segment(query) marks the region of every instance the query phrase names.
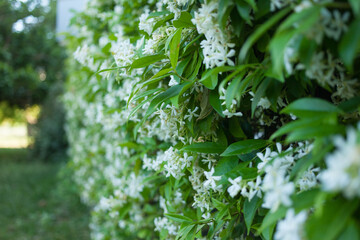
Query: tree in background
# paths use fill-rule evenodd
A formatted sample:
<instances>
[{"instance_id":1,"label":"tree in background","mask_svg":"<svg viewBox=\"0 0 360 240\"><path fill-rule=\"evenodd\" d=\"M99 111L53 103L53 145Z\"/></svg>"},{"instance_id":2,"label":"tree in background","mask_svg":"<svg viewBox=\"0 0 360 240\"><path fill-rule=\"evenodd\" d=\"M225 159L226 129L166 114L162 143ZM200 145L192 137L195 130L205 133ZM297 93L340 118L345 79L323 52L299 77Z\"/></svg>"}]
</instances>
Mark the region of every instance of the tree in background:
<instances>
[{"instance_id":1,"label":"tree in background","mask_svg":"<svg viewBox=\"0 0 360 240\"><path fill-rule=\"evenodd\" d=\"M33 152L41 158L46 159L52 154L66 146L63 127L64 116L62 106L59 102L58 98L62 92L62 84L65 78L64 69L64 60L66 56L65 52L56 39L55 29L56 11L56 0L50 0L48 5L43 5L41 0L29 0L22 2L14 0L0 0L0 103L11 109L25 109L34 105L40 105L42 108L38 122L34 128L34 134L35 140L33 148ZM8 111L10 115L2 117L12 117L11 112Z\"/></svg>"}]
</instances>

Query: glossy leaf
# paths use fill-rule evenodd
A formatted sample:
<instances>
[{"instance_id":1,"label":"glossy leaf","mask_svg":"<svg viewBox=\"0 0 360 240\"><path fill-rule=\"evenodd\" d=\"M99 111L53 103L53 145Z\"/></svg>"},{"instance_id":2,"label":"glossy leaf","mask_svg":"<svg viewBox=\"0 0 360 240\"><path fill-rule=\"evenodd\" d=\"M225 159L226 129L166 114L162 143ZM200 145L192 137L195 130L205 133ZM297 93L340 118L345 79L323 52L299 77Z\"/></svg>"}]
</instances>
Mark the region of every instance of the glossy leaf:
<instances>
[{"instance_id":1,"label":"glossy leaf","mask_svg":"<svg viewBox=\"0 0 360 240\"><path fill-rule=\"evenodd\" d=\"M244 61L250 49L262 35L266 32L277 23L291 11L291 9L290 8L286 8L277 13L265 23L258 27L254 32L246 41L242 46L239 56L240 61Z\"/></svg>"},{"instance_id":2,"label":"glossy leaf","mask_svg":"<svg viewBox=\"0 0 360 240\"><path fill-rule=\"evenodd\" d=\"M218 143L212 142L204 142L202 143L194 143L190 145L188 145L182 148L181 151L187 151L203 153L219 153L223 152L226 147Z\"/></svg>"},{"instance_id":3,"label":"glossy leaf","mask_svg":"<svg viewBox=\"0 0 360 240\"><path fill-rule=\"evenodd\" d=\"M166 56L162 54L159 54L155 55L147 56L134 60L134 61L131 65L132 68L141 68L149 66L151 64L161 61L161 60L166 58Z\"/></svg>"},{"instance_id":4,"label":"glossy leaf","mask_svg":"<svg viewBox=\"0 0 360 240\"><path fill-rule=\"evenodd\" d=\"M248 234L250 233L250 229L256 212L258 207L259 207L260 200L261 199L256 196L254 196L250 201L247 199L245 199L244 204L243 212L244 214L244 218L247 229Z\"/></svg>"},{"instance_id":5,"label":"glossy leaf","mask_svg":"<svg viewBox=\"0 0 360 240\"><path fill-rule=\"evenodd\" d=\"M182 88L182 86L180 85L176 85L172 87L161 93L154 98L150 104L149 108L147 110L146 115L150 115L160 103L164 102L169 99L179 94Z\"/></svg>"},{"instance_id":6,"label":"glossy leaf","mask_svg":"<svg viewBox=\"0 0 360 240\"><path fill-rule=\"evenodd\" d=\"M181 39L182 28L179 28L175 33L171 41L170 46L170 61L173 68L174 69L176 69L177 64L179 56L180 43Z\"/></svg>"},{"instance_id":7,"label":"glossy leaf","mask_svg":"<svg viewBox=\"0 0 360 240\"><path fill-rule=\"evenodd\" d=\"M317 209L317 211L310 217L306 223L306 227L307 237L310 240L326 239L331 240L336 238L344 228L348 220L359 205L359 200L357 199L350 201L346 201L343 199L339 198L336 200L330 201L325 204L321 209ZM326 229L326 231L323 230Z\"/></svg>"},{"instance_id":8,"label":"glossy leaf","mask_svg":"<svg viewBox=\"0 0 360 240\"><path fill-rule=\"evenodd\" d=\"M261 148L266 146L269 142L265 140L257 139L250 139L248 140L240 141L232 144L220 155L223 156L231 156L249 153L253 151Z\"/></svg>"},{"instance_id":9,"label":"glossy leaf","mask_svg":"<svg viewBox=\"0 0 360 240\"><path fill-rule=\"evenodd\" d=\"M165 213L165 216L170 219L176 222L182 223L185 222L192 223L193 221L192 219L183 215L171 213Z\"/></svg>"},{"instance_id":10,"label":"glossy leaf","mask_svg":"<svg viewBox=\"0 0 360 240\"><path fill-rule=\"evenodd\" d=\"M191 22L192 17L191 14L187 12L181 12L180 17L177 19L173 21L173 23L174 27L179 28L191 28L196 26Z\"/></svg>"},{"instance_id":11,"label":"glossy leaf","mask_svg":"<svg viewBox=\"0 0 360 240\"><path fill-rule=\"evenodd\" d=\"M353 21L349 27L348 31L345 34L341 40L339 47L339 54L345 65L351 70L353 69L353 62L355 58L359 52L360 48L360 18L358 18ZM356 1L359 3L360 1Z\"/></svg>"},{"instance_id":12,"label":"glossy leaf","mask_svg":"<svg viewBox=\"0 0 360 240\"><path fill-rule=\"evenodd\" d=\"M281 113L285 113L289 114L291 113L299 117L313 117L320 114L339 113L342 111L337 107L331 103L325 100L317 98L301 98L301 99L294 101L281 111Z\"/></svg>"}]
</instances>

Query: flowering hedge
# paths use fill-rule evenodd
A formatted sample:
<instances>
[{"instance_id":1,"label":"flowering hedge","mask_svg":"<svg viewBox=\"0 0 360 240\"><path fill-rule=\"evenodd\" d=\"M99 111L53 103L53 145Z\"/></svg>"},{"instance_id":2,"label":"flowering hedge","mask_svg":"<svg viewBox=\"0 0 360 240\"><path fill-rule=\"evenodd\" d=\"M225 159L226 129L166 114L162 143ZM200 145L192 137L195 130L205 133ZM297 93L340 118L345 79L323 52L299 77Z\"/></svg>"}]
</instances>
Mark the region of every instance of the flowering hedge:
<instances>
[{"instance_id":1,"label":"flowering hedge","mask_svg":"<svg viewBox=\"0 0 360 240\"><path fill-rule=\"evenodd\" d=\"M75 170L75 178L81 189L81 198L93 208L91 228L93 239L330 239L359 239L360 157L359 93L360 5L359 0L222 0L218 1L172 0L153 1L133 0L94 0L89 2L87 9L73 18L73 26L78 29L78 36L68 36L68 49L75 54L68 64L70 73L65 100L67 107L67 131L70 144L71 165Z\"/></svg>"}]
</instances>

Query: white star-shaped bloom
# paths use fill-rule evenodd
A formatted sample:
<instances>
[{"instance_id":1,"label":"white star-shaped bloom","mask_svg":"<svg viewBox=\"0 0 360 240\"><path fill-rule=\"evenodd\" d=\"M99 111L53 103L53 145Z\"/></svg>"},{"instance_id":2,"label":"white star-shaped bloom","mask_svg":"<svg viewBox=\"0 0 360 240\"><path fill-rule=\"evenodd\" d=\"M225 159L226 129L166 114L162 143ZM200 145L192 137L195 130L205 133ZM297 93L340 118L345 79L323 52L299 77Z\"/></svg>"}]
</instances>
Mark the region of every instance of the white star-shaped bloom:
<instances>
[{"instance_id":1,"label":"white star-shaped bloom","mask_svg":"<svg viewBox=\"0 0 360 240\"><path fill-rule=\"evenodd\" d=\"M213 175L215 171L213 166L209 172L205 171L204 174L207 179L204 183L205 188L209 188L209 186L214 190L216 191L220 189L217 188L216 182L214 181L219 181L221 178L221 176L213 176Z\"/></svg>"}]
</instances>

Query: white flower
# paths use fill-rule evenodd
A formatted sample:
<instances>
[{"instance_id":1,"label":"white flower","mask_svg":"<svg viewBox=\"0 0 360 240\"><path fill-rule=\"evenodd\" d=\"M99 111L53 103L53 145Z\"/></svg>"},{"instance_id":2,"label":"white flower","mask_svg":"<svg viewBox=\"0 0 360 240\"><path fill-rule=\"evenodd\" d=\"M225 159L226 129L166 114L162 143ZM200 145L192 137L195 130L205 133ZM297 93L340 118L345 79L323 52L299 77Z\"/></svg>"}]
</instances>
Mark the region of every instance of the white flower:
<instances>
[{"instance_id":1,"label":"white flower","mask_svg":"<svg viewBox=\"0 0 360 240\"><path fill-rule=\"evenodd\" d=\"M165 0L167 3L167 8L170 12L174 13L174 19L178 19L180 16L181 10L176 6L175 2L169 0Z\"/></svg>"},{"instance_id":2,"label":"white flower","mask_svg":"<svg viewBox=\"0 0 360 240\"><path fill-rule=\"evenodd\" d=\"M167 85L171 86L169 87L174 86L179 84L175 79L173 75L171 75L170 78L169 84Z\"/></svg>"},{"instance_id":3,"label":"white flower","mask_svg":"<svg viewBox=\"0 0 360 240\"><path fill-rule=\"evenodd\" d=\"M202 157L205 159L200 160L204 163L207 163L208 164L208 168L211 169L213 163L215 163L218 161L210 154L202 154Z\"/></svg>"},{"instance_id":4,"label":"white flower","mask_svg":"<svg viewBox=\"0 0 360 240\"><path fill-rule=\"evenodd\" d=\"M92 63L93 60L91 56L90 55L90 49L88 45L86 44L82 46L79 46L73 54L75 60L76 60L83 65L86 66Z\"/></svg>"},{"instance_id":5,"label":"white flower","mask_svg":"<svg viewBox=\"0 0 360 240\"><path fill-rule=\"evenodd\" d=\"M204 183L204 187L208 189L210 188L214 190L215 191L219 191L219 185L218 187L215 181L217 181L221 180L221 176L213 176L214 171L215 171L213 166L209 172L205 171L204 174L207 179Z\"/></svg>"},{"instance_id":6,"label":"white flower","mask_svg":"<svg viewBox=\"0 0 360 240\"><path fill-rule=\"evenodd\" d=\"M137 176L136 176L134 172L132 172L127 180L127 186L124 190L126 194L127 195L131 197L136 199L141 198L141 196L140 194L143 190L144 186L142 182L143 181L143 177L141 175Z\"/></svg>"},{"instance_id":7,"label":"white flower","mask_svg":"<svg viewBox=\"0 0 360 240\"><path fill-rule=\"evenodd\" d=\"M325 160L326 161L327 169L320 173L319 177L322 183L322 187L325 191L338 192L343 192L346 198L360 197L360 145L357 140L358 134L355 129L349 128L347 132L347 138L346 140L339 136L334 138L334 142L336 146L336 150L331 154L328 155Z\"/></svg>"},{"instance_id":8,"label":"white flower","mask_svg":"<svg viewBox=\"0 0 360 240\"><path fill-rule=\"evenodd\" d=\"M117 66L121 67L129 65L133 62L135 55L135 47L134 45L130 43L130 39L122 39L120 35L117 42L111 47L111 49L112 53L116 62Z\"/></svg>"},{"instance_id":9,"label":"white flower","mask_svg":"<svg viewBox=\"0 0 360 240\"><path fill-rule=\"evenodd\" d=\"M178 227L170 223L168 219L165 217L162 218L160 217L154 219L155 231L159 231L160 232L164 229L166 229L167 230L169 234L174 236L178 234L177 233Z\"/></svg>"},{"instance_id":10,"label":"white flower","mask_svg":"<svg viewBox=\"0 0 360 240\"><path fill-rule=\"evenodd\" d=\"M263 107L261 108L266 109L270 108L271 104L271 103L268 99L267 97L263 97L265 98L260 98L260 99L257 105L258 106Z\"/></svg>"},{"instance_id":11,"label":"white flower","mask_svg":"<svg viewBox=\"0 0 360 240\"><path fill-rule=\"evenodd\" d=\"M304 211L302 211L296 215L294 209L289 209L286 214L286 217L278 223L275 235L274 234L274 239L277 240L300 240L304 239L305 235L304 230L304 224L307 218L307 213Z\"/></svg>"},{"instance_id":12,"label":"white flower","mask_svg":"<svg viewBox=\"0 0 360 240\"><path fill-rule=\"evenodd\" d=\"M187 120L191 121L193 117L199 117L198 113L197 115L196 112L199 108L196 106L194 110L190 111L192 110L188 109L188 114L184 116L184 120L189 119Z\"/></svg>"},{"instance_id":13,"label":"white flower","mask_svg":"<svg viewBox=\"0 0 360 240\"><path fill-rule=\"evenodd\" d=\"M219 26L217 22L217 15L216 11L218 6L216 2L209 2L211 3L201 5L203 6L195 13L195 17L191 20L196 26L198 32L204 34L206 39L202 40L200 44L203 51L204 58L203 62L207 68L212 68L216 66L222 66L226 64L233 66L234 62L230 59L235 55L235 50L231 49L236 45L229 42L229 36L225 34L229 34L229 32L224 34Z\"/></svg>"},{"instance_id":14,"label":"white flower","mask_svg":"<svg viewBox=\"0 0 360 240\"><path fill-rule=\"evenodd\" d=\"M289 182L278 180L274 183L275 185L270 189L263 189L264 192L266 192L264 198L264 202L261 206L265 208L271 209L272 212L275 212L282 203L285 206L290 206L292 203L290 196L294 193L294 184L291 182Z\"/></svg>"},{"instance_id":15,"label":"white flower","mask_svg":"<svg viewBox=\"0 0 360 240\"><path fill-rule=\"evenodd\" d=\"M316 186L317 184L317 177L315 173L320 171L320 168L311 168L311 166L308 170L303 173L301 177L298 181L297 184L299 187L301 191L308 190Z\"/></svg>"},{"instance_id":16,"label":"white flower","mask_svg":"<svg viewBox=\"0 0 360 240\"><path fill-rule=\"evenodd\" d=\"M313 4L311 0L302 0L294 9L295 12L300 12L307 8L311 7L312 5L313 7Z\"/></svg>"},{"instance_id":17,"label":"white flower","mask_svg":"<svg viewBox=\"0 0 360 240\"><path fill-rule=\"evenodd\" d=\"M185 204L185 201L183 200L181 191L179 190L180 189L176 190L175 194L174 203L175 205L184 204Z\"/></svg>"},{"instance_id":18,"label":"white flower","mask_svg":"<svg viewBox=\"0 0 360 240\"><path fill-rule=\"evenodd\" d=\"M350 99L355 96L357 95L357 87L359 84L357 79L353 79L349 80L345 79L345 74L342 72L340 72L339 78L337 78L335 79L336 91L337 92L333 93L332 98L338 97L341 99Z\"/></svg>"},{"instance_id":19,"label":"white flower","mask_svg":"<svg viewBox=\"0 0 360 240\"><path fill-rule=\"evenodd\" d=\"M271 209L272 212L276 211L281 204L285 206L290 206L292 203L290 196L294 193L295 187L293 182L289 182L288 177L286 177L286 169L282 165L282 160L275 159L271 165L267 165L265 169L266 174L263 181L261 188L264 193L264 201L262 206L265 208Z\"/></svg>"},{"instance_id":20,"label":"white flower","mask_svg":"<svg viewBox=\"0 0 360 240\"><path fill-rule=\"evenodd\" d=\"M336 9L333 13L333 16L328 23L325 28L325 33L327 36L336 40L339 40L340 36L341 36L342 32L346 32L348 28L346 24L345 23L349 20L350 16L350 14L349 12L345 12L342 16L341 13L337 10Z\"/></svg>"},{"instance_id":21,"label":"white flower","mask_svg":"<svg viewBox=\"0 0 360 240\"><path fill-rule=\"evenodd\" d=\"M240 176L238 177L233 180L230 178L228 178L228 180L232 185L228 188L227 192L228 190L229 195L233 198L240 192L241 188L240 184L242 180L242 177Z\"/></svg>"},{"instance_id":22,"label":"white flower","mask_svg":"<svg viewBox=\"0 0 360 240\"><path fill-rule=\"evenodd\" d=\"M261 185L262 181L260 176L257 176L256 181L257 182L251 181L246 184L249 186L249 192L248 196L249 200L250 201L255 195L260 198L262 197Z\"/></svg>"},{"instance_id":23,"label":"white flower","mask_svg":"<svg viewBox=\"0 0 360 240\"><path fill-rule=\"evenodd\" d=\"M144 31L150 35L151 35L153 28L153 27L155 23L155 19L153 18L149 18L149 9L146 9L144 13L140 16L139 21L139 29Z\"/></svg>"},{"instance_id":24,"label":"white flower","mask_svg":"<svg viewBox=\"0 0 360 240\"><path fill-rule=\"evenodd\" d=\"M276 9L280 9L296 1L297 0L271 0L270 5L271 3L270 7L271 11L275 11Z\"/></svg>"},{"instance_id":25,"label":"white flower","mask_svg":"<svg viewBox=\"0 0 360 240\"><path fill-rule=\"evenodd\" d=\"M142 51L144 55L151 55L155 53L155 49L156 47L157 41L153 40L154 39L151 39L147 40L145 45Z\"/></svg>"},{"instance_id":26,"label":"white flower","mask_svg":"<svg viewBox=\"0 0 360 240\"><path fill-rule=\"evenodd\" d=\"M327 85L334 86L334 82L333 75L335 69L331 64L333 61L332 57L330 53L328 53L328 57L326 61L324 52L318 52L320 53L315 53L312 58L310 65L307 67L301 64L298 64L296 68L300 70L302 69L306 69L305 73L308 78L317 80L319 84L323 86Z\"/></svg>"},{"instance_id":27,"label":"white flower","mask_svg":"<svg viewBox=\"0 0 360 240\"><path fill-rule=\"evenodd\" d=\"M231 112L227 109L222 112L227 118L230 118L234 116L238 116L240 117L244 115L240 112Z\"/></svg>"},{"instance_id":28,"label":"white flower","mask_svg":"<svg viewBox=\"0 0 360 240\"><path fill-rule=\"evenodd\" d=\"M176 3L180 6L185 6L187 4L191 5L194 1L195 0L176 0Z\"/></svg>"},{"instance_id":29,"label":"white flower","mask_svg":"<svg viewBox=\"0 0 360 240\"><path fill-rule=\"evenodd\" d=\"M301 39L300 35L295 35L288 43L285 49L284 54L284 65L286 70L288 74L292 74L293 72L293 65L298 59L298 50L297 52L298 45L302 38Z\"/></svg>"},{"instance_id":30,"label":"white flower","mask_svg":"<svg viewBox=\"0 0 360 240\"><path fill-rule=\"evenodd\" d=\"M264 155L262 152L258 152L257 154L258 158L263 162L260 162L257 166L257 167L259 171L263 170L267 163L272 159L271 156L270 157L271 152L270 148L266 148L265 153Z\"/></svg>"}]
</instances>

